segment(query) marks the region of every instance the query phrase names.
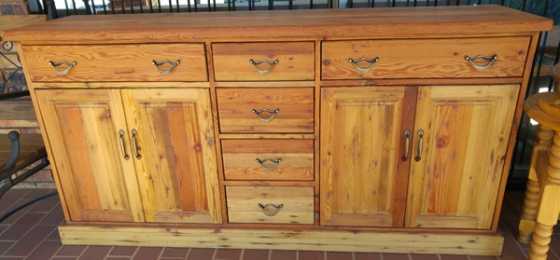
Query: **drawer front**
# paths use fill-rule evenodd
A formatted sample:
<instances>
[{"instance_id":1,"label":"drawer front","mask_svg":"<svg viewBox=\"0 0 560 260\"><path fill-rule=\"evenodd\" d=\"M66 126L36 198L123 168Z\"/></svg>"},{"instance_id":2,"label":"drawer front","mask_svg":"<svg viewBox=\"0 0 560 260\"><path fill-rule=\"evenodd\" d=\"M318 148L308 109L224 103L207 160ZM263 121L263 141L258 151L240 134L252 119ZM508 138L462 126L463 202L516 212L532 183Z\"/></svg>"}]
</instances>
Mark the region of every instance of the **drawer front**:
<instances>
[{"instance_id":1,"label":"drawer front","mask_svg":"<svg viewBox=\"0 0 560 260\"><path fill-rule=\"evenodd\" d=\"M273 140L222 140L222 149L225 180L275 180L298 181L309 181L314 179L313 164L314 158L313 154L314 148L314 144L313 140L288 140L277 139Z\"/></svg>"},{"instance_id":2,"label":"drawer front","mask_svg":"<svg viewBox=\"0 0 560 260\"><path fill-rule=\"evenodd\" d=\"M230 223L274 223L297 224L314 224L314 202L313 187L289 187L267 186L258 187L252 186L226 186L228 215Z\"/></svg>"},{"instance_id":3,"label":"drawer front","mask_svg":"<svg viewBox=\"0 0 560 260\"><path fill-rule=\"evenodd\" d=\"M276 42L274 43L221 43L212 45L215 71L214 70L216 81L268 81L275 80L279 81L288 80L314 80L314 42Z\"/></svg>"},{"instance_id":4,"label":"drawer front","mask_svg":"<svg viewBox=\"0 0 560 260\"><path fill-rule=\"evenodd\" d=\"M471 39L431 39L409 40L374 40L352 41L327 41L322 44L322 79L400 78L447 78L478 77L522 77L529 45L529 37L505 37L503 38Z\"/></svg>"},{"instance_id":5,"label":"drawer front","mask_svg":"<svg viewBox=\"0 0 560 260\"><path fill-rule=\"evenodd\" d=\"M66 82L73 81L77 82L92 81L207 81L207 74L205 53L203 44L144 44L142 45L113 45L81 46L77 45L67 46L23 46L23 54L25 55L26 65L33 81L42 82Z\"/></svg>"},{"instance_id":6,"label":"drawer front","mask_svg":"<svg viewBox=\"0 0 560 260\"><path fill-rule=\"evenodd\" d=\"M292 88L288 89L270 88L241 88L229 89L217 89L219 117L221 131L225 133L309 133L313 132L314 120L314 101L312 88Z\"/></svg>"}]
</instances>

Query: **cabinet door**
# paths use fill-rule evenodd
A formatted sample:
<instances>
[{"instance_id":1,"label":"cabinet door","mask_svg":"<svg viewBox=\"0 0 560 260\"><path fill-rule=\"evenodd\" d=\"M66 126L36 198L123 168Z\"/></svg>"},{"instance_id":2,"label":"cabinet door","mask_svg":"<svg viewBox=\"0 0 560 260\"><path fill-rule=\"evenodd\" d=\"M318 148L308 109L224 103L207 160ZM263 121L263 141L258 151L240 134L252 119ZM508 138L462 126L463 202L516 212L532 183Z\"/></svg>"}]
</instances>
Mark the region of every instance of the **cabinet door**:
<instances>
[{"instance_id":1,"label":"cabinet door","mask_svg":"<svg viewBox=\"0 0 560 260\"><path fill-rule=\"evenodd\" d=\"M402 160L405 144L403 136L406 129L412 126L413 110L404 104L412 103L412 108L415 101L414 88L396 87L349 87L347 88L326 88L322 89L321 112L321 184L321 225L357 226L402 226L404 222L404 213L406 202L407 170L408 160Z\"/></svg>"},{"instance_id":2,"label":"cabinet door","mask_svg":"<svg viewBox=\"0 0 560 260\"><path fill-rule=\"evenodd\" d=\"M143 221L143 216L133 164L131 158L125 159L125 153L130 153L126 149L122 150L129 142L125 134L126 126L119 90L99 90L36 90L37 97L51 149L51 156L69 213L72 221L99 221L124 222Z\"/></svg>"},{"instance_id":3,"label":"cabinet door","mask_svg":"<svg viewBox=\"0 0 560 260\"><path fill-rule=\"evenodd\" d=\"M126 111L127 121L131 133L133 155L136 167L142 200L145 212L146 222L168 222L217 223L221 221L216 156L214 140L214 134L208 89L137 89L122 91Z\"/></svg>"},{"instance_id":4,"label":"cabinet door","mask_svg":"<svg viewBox=\"0 0 560 260\"><path fill-rule=\"evenodd\" d=\"M415 130L415 150L420 149L412 165L407 214L407 227L489 229L491 225L503 171L504 162L518 93L518 86L502 85L500 86L452 86L422 87L419 91L417 103ZM418 134L423 130L423 137L421 143Z\"/></svg>"}]
</instances>

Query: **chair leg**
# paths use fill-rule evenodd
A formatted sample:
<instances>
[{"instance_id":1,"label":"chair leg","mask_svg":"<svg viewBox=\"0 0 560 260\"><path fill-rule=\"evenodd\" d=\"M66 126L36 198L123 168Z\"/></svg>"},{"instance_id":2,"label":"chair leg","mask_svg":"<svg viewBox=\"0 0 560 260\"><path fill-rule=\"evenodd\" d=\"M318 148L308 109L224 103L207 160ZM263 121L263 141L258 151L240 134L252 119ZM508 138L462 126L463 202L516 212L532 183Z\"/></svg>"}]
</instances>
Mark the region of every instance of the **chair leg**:
<instances>
[{"instance_id":1,"label":"chair leg","mask_svg":"<svg viewBox=\"0 0 560 260\"><path fill-rule=\"evenodd\" d=\"M538 181L533 180L529 179L527 185L527 189L525 195L525 197L521 219L519 225L519 233L518 238L519 242L526 244L529 243L531 235L532 234L536 224L537 213L539 201L539 185Z\"/></svg>"},{"instance_id":2,"label":"chair leg","mask_svg":"<svg viewBox=\"0 0 560 260\"><path fill-rule=\"evenodd\" d=\"M535 164L538 160L538 158L543 150L549 150L552 144L552 140L554 135L553 130L540 126L537 132L537 139L532 155L528 181L522 212L522 214L518 229L519 229L518 240L522 243L528 243L536 224L538 205L539 207L540 187L537 170Z\"/></svg>"},{"instance_id":3,"label":"chair leg","mask_svg":"<svg viewBox=\"0 0 560 260\"><path fill-rule=\"evenodd\" d=\"M537 223L532 237L529 254L529 260L547 260L548 252L550 248L551 237L553 232L553 226L539 223Z\"/></svg>"}]
</instances>

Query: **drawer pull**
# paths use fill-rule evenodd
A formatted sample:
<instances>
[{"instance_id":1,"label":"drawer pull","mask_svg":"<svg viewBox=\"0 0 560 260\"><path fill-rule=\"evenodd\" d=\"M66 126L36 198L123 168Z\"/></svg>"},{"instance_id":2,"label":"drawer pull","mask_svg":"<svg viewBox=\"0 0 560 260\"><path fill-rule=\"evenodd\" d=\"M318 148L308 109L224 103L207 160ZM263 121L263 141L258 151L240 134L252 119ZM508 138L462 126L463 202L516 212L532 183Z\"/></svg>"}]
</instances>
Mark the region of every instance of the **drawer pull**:
<instances>
[{"instance_id":1,"label":"drawer pull","mask_svg":"<svg viewBox=\"0 0 560 260\"><path fill-rule=\"evenodd\" d=\"M476 56L470 56L466 55L464 58L472 67L479 71L482 71L487 69L491 67L496 63L497 59L497 55L485 56L478 55Z\"/></svg>"},{"instance_id":2,"label":"drawer pull","mask_svg":"<svg viewBox=\"0 0 560 260\"><path fill-rule=\"evenodd\" d=\"M271 72L275 66L279 63L279 59L277 58L273 60L261 60L249 59L249 64L253 65L256 70L259 74L263 74L263 75Z\"/></svg>"},{"instance_id":3,"label":"drawer pull","mask_svg":"<svg viewBox=\"0 0 560 260\"><path fill-rule=\"evenodd\" d=\"M275 204L269 203L265 204L259 203L258 205L266 216L273 216L277 215L279 211L283 208L284 204Z\"/></svg>"},{"instance_id":4,"label":"drawer pull","mask_svg":"<svg viewBox=\"0 0 560 260\"><path fill-rule=\"evenodd\" d=\"M132 129L131 131L132 139L133 149L135 152L135 158L139 160L140 159L142 159L141 150L142 150L140 145L139 144L137 137L138 134L136 129Z\"/></svg>"},{"instance_id":5,"label":"drawer pull","mask_svg":"<svg viewBox=\"0 0 560 260\"><path fill-rule=\"evenodd\" d=\"M417 132L418 138L418 142L416 152L415 161L419 161L422 159L423 141L424 135L424 131L421 127Z\"/></svg>"},{"instance_id":6,"label":"drawer pull","mask_svg":"<svg viewBox=\"0 0 560 260\"><path fill-rule=\"evenodd\" d=\"M261 166L263 168L267 170L273 170L277 168L282 160L282 158L272 159L266 159L256 158L256 160Z\"/></svg>"},{"instance_id":7,"label":"drawer pull","mask_svg":"<svg viewBox=\"0 0 560 260\"><path fill-rule=\"evenodd\" d=\"M370 59L361 57L363 58L348 58L347 61L353 66L354 70L360 73L367 73L373 66L377 64L380 58L379 57L375 57Z\"/></svg>"},{"instance_id":8,"label":"drawer pull","mask_svg":"<svg viewBox=\"0 0 560 260\"><path fill-rule=\"evenodd\" d=\"M53 68L58 76L64 76L68 75L73 68L77 66L77 62L76 61L68 62L64 61L60 62L54 61L49 61L50 66Z\"/></svg>"},{"instance_id":9,"label":"drawer pull","mask_svg":"<svg viewBox=\"0 0 560 260\"><path fill-rule=\"evenodd\" d=\"M122 150L123 156L125 160L129 160L130 157L127 150L125 138L125 131L122 129L120 129L118 133L119 135L119 140Z\"/></svg>"},{"instance_id":10,"label":"drawer pull","mask_svg":"<svg viewBox=\"0 0 560 260\"><path fill-rule=\"evenodd\" d=\"M181 60L179 59L174 61L170 60L163 60L159 61L154 59L152 62L160 73L163 75L167 75L172 73L177 66L181 63Z\"/></svg>"},{"instance_id":11,"label":"drawer pull","mask_svg":"<svg viewBox=\"0 0 560 260\"><path fill-rule=\"evenodd\" d=\"M267 123L271 121L277 116L280 111L280 109L279 108L269 109L254 109L254 107L251 111L263 122Z\"/></svg>"}]
</instances>

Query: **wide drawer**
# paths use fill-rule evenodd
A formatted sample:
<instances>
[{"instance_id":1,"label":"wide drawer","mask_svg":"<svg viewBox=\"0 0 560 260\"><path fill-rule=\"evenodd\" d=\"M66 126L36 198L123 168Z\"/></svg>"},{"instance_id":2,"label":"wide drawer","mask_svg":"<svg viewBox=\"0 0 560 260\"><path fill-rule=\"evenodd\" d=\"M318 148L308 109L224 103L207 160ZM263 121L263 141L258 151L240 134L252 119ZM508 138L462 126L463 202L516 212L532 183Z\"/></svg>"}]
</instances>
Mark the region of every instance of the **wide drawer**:
<instances>
[{"instance_id":1,"label":"wide drawer","mask_svg":"<svg viewBox=\"0 0 560 260\"><path fill-rule=\"evenodd\" d=\"M314 196L313 187L289 187L267 186L255 187L257 186L226 186L228 216L230 223L278 223L301 224L314 224Z\"/></svg>"},{"instance_id":2,"label":"wide drawer","mask_svg":"<svg viewBox=\"0 0 560 260\"><path fill-rule=\"evenodd\" d=\"M314 107L313 88L238 88L232 89L217 89L218 108L221 132L230 133L309 133L313 132L314 123Z\"/></svg>"},{"instance_id":3,"label":"wide drawer","mask_svg":"<svg viewBox=\"0 0 560 260\"><path fill-rule=\"evenodd\" d=\"M220 43L212 45L215 78L219 81L266 81L275 80L279 81L286 80L314 80L314 42L275 42L273 43Z\"/></svg>"},{"instance_id":4,"label":"wide drawer","mask_svg":"<svg viewBox=\"0 0 560 260\"><path fill-rule=\"evenodd\" d=\"M306 181L313 180L314 176L313 169L314 155L313 157L314 145L313 140L290 140L284 139L262 140L222 140L222 149L225 180L277 180Z\"/></svg>"},{"instance_id":5,"label":"wide drawer","mask_svg":"<svg viewBox=\"0 0 560 260\"><path fill-rule=\"evenodd\" d=\"M27 68L33 81L55 82L84 81L207 81L207 74L205 53L203 44L136 44L132 45L100 45L42 46L22 46Z\"/></svg>"},{"instance_id":6,"label":"wide drawer","mask_svg":"<svg viewBox=\"0 0 560 260\"><path fill-rule=\"evenodd\" d=\"M386 78L457 78L480 77L520 77L523 73L529 45L530 37L503 37L499 38L434 39L378 40L342 41L327 41L322 44L322 79L328 80L337 79Z\"/></svg>"}]
</instances>

